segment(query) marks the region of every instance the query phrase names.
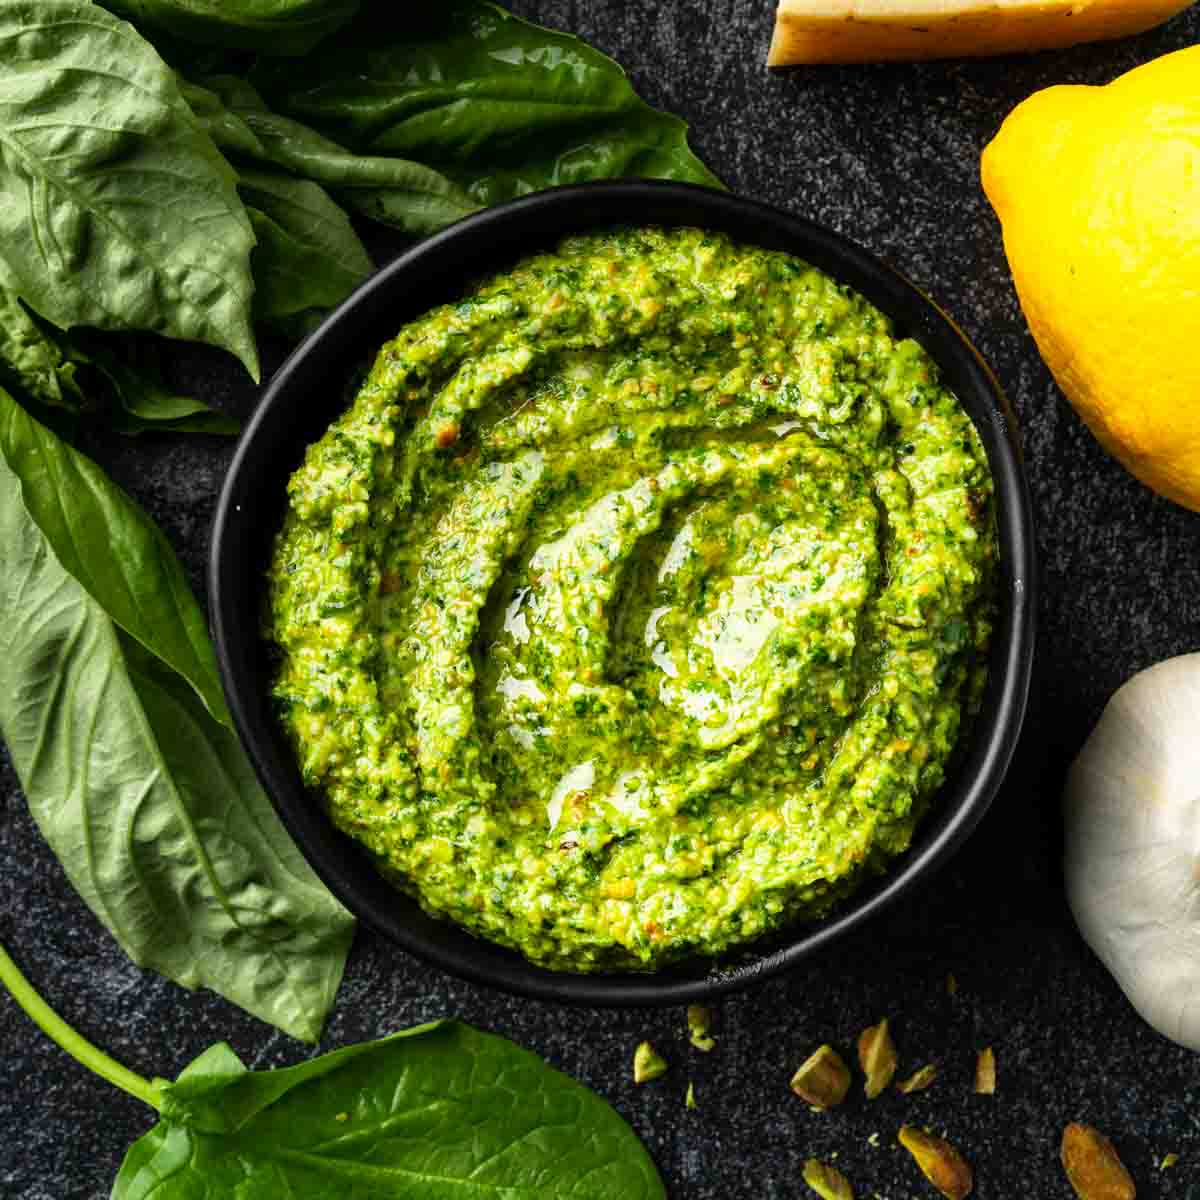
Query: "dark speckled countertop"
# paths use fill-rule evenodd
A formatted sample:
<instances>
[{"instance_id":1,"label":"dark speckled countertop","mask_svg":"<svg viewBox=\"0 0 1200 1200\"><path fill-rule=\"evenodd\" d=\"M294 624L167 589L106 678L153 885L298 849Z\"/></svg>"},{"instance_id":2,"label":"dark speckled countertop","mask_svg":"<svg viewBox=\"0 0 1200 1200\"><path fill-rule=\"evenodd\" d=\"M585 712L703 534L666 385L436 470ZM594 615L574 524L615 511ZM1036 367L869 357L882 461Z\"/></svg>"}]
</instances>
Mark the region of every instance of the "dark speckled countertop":
<instances>
[{"instance_id":1,"label":"dark speckled countertop","mask_svg":"<svg viewBox=\"0 0 1200 1200\"><path fill-rule=\"evenodd\" d=\"M1145 1197L1200 1197L1200 1059L1146 1028L1076 933L1062 896L1057 801L1064 771L1113 690L1139 668L1200 646L1200 519L1145 490L1102 452L1064 401L1037 355L1012 292L997 225L978 185L978 153L1012 107L1032 91L1057 82L1099 82L1200 38L1200 9L1135 40L1017 59L768 73L763 65L772 22L771 0L516 0L517 13L580 34L624 63L644 97L690 121L694 147L733 189L828 224L891 261L953 314L998 374L1019 410L1038 525L1042 588L1038 656L1030 713L1010 777L984 823L957 857L905 904L792 974L720 1004L718 1050L706 1057L688 1049L682 1010L600 1012L524 1001L459 982L360 932L324 1043L326 1049L449 1013L516 1039L609 1097L648 1143L674 1196L691 1200L760 1200L808 1195L799 1175L805 1157L835 1155L862 1197L933 1197L893 1137L904 1119L945 1131L975 1165L979 1200L1070 1199L1056 1156L1062 1125L1082 1119L1110 1133ZM88 1036L142 1074L171 1076L209 1044L225 1038L254 1067L296 1062L308 1051L208 993L191 994L130 965L76 897L30 821L14 775L0 751L0 937L49 1001ZM14 1200L98 1200L107 1196L126 1146L150 1126L151 1113L69 1061L9 1003L0 1004L0 1196ZM214 500L231 449L214 439L95 443L89 448L164 524L199 585ZM821 1041L851 1052L860 1029L889 1015L905 1070L936 1060L943 1072L929 1092L865 1102L857 1096L834 1113L818 1117L787 1091L792 1070ZM247 412L255 396L215 355L186 356L179 368L220 403ZM673 1064L665 1079L636 1089L629 1078L633 1047L648 1036ZM999 1081L995 1097L971 1094L975 1051L995 1046ZM688 1080L694 1080L699 1109L682 1104ZM1167 1151L1181 1156L1172 1171L1156 1170Z\"/></svg>"}]
</instances>

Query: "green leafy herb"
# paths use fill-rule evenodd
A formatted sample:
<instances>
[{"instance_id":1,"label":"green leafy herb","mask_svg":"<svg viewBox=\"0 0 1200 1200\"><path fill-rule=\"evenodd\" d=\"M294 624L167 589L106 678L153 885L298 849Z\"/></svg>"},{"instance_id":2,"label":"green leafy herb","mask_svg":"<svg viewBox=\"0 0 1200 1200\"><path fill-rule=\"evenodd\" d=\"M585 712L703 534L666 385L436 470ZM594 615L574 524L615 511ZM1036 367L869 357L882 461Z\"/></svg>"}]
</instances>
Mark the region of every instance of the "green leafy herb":
<instances>
[{"instance_id":1,"label":"green leafy herb","mask_svg":"<svg viewBox=\"0 0 1200 1200\"><path fill-rule=\"evenodd\" d=\"M37 321L15 293L0 285L0 380L9 385L23 389L36 403L50 407L77 408L83 401L83 395L76 379L77 364L59 340Z\"/></svg>"},{"instance_id":2,"label":"green leafy herb","mask_svg":"<svg viewBox=\"0 0 1200 1200\"><path fill-rule=\"evenodd\" d=\"M205 1196L266 1200L284 1196L323 1200L352 1196L363 1200L485 1198L506 1200L571 1197L575 1200L662 1200L666 1193L652 1161L632 1130L602 1098L507 1040L450 1020L421 1025L376 1041L350 1046L287 1069L249 1072L226 1043L212 1046L171 1082L141 1078L86 1041L48 1007L0 947L0 978L35 1023L84 1066L161 1112L161 1121L130 1148L115 1183L111 1200L189 1200Z\"/></svg>"},{"instance_id":3,"label":"green leafy herb","mask_svg":"<svg viewBox=\"0 0 1200 1200\"><path fill-rule=\"evenodd\" d=\"M105 424L118 432L131 435L146 433L192 433L237 434L241 422L193 397L182 394L168 383L161 358L163 343L149 335L123 337L89 330L77 330L68 335L72 353L79 362L87 364L90 394L102 396L100 409L89 410Z\"/></svg>"},{"instance_id":4,"label":"green leafy herb","mask_svg":"<svg viewBox=\"0 0 1200 1200\"><path fill-rule=\"evenodd\" d=\"M106 329L144 329L228 348L257 376L258 360L249 321L251 228L237 195L232 171L192 115L169 68L130 26L82 0L0 0L0 33L7 84L0 93L0 257L5 262L4 282L42 317L62 329L84 324Z\"/></svg>"},{"instance_id":5,"label":"green leafy herb","mask_svg":"<svg viewBox=\"0 0 1200 1200\"><path fill-rule=\"evenodd\" d=\"M6 548L0 580L0 726L35 819L76 889L136 963L152 967L187 987L204 985L298 1037L315 1041L337 990L353 923L316 879L271 810L229 725L202 615L168 542L131 500L90 461L65 445L0 391L0 544Z\"/></svg>"},{"instance_id":6,"label":"green leafy herb","mask_svg":"<svg viewBox=\"0 0 1200 1200\"><path fill-rule=\"evenodd\" d=\"M549 186L617 176L649 176L720 186L719 181L689 150L683 121L653 109L638 98L619 65L574 37L526 23L485 0L450 0L409 13L399 26L379 8L365 9L357 21L322 47L320 68L306 73L284 63L259 63L251 78L278 112L309 124L359 154L398 156L425 164L460 185L478 205L491 204Z\"/></svg>"},{"instance_id":7,"label":"green leafy herb","mask_svg":"<svg viewBox=\"0 0 1200 1200\"><path fill-rule=\"evenodd\" d=\"M344 203L357 211L413 234L428 234L476 210L480 206L448 177L420 163L401 158L353 153L301 123L273 112L249 83L232 76L210 76L202 80L202 89L224 103L227 115L221 119L209 108L205 125L225 138L223 146L235 160L244 156L256 162L269 164L333 189ZM260 149L252 151L246 132Z\"/></svg>"},{"instance_id":8,"label":"green leafy herb","mask_svg":"<svg viewBox=\"0 0 1200 1200\"><path fill-rule=\"evenodd\" d=\"M260 1073L247 1073L227 1046L214 1047L184 1071L163 1095L163 1121L131 1148L116 1182L113 1200L173 1200L196 1195L333 1197L352 1194L367 1197L572 1197L581 1200L649 1200L665 1195L650 1157L624 1122L601 1098L507 1040L449 1021L420 1026L377 1041L348 1047L295 1067Z\"/></svg>"},{"instance_id":9,"label":"green leafy herb","mask_svg":"<svg viewBox=\"0 0 1200 1200\"><path fill-rule=\"evenodd\" d=\"M255 49L272 54L294 55L304 53L351 17L358 8L358 0L103 0L104 6L136 22L141 22L183 39L240 49Z\"/></svg>"},{"instance_id":10,"label":"green leafy herb","mask_svg":"<svg viewBox=\"0 0 1200 1200\"><path fill-rule=\"evenodd\" d=\"M167 384L160 360L158 342L150 335L115 335L82 328L64 334L33 315L15 294L0 286L0 382L27 397L43 409L60 409L95 419L121 433L174 432L237 433L240 423L198 400L180 394Z\"/></svg>"},{"instance_id":11,"label":"green leafy herb","mask_svg":"<svg viewBox=\"0 0 1200 1200\"><path fill-rule=\"evenodd\" d=\"M346 297L373 269L373 263L344 212L317 183L245 168L239 174L239 191L247 206L258 240L252 259L257 288L254 299L256 319L265 323L310 322Z\"/></svg>"},{"instance_id":12,"label":"green leafy herb","mask_svg":"<svg viewBox=\"0 0 1200 1200\"><path fill-rule=\"evenodd\" d=\"M346 213L319 184L279 172L270 151L242 116L231 110L217 92L181 78L181 88L196 117L223 151L242 163L265 164L272 170L242 164L239 169L239 191L258 240L251 261L255 282L254 319L288 336L303 336L327 310L341 301L374 267ZM271 118L255 90L234 77L217 78L216 82L242 108ZM318 137L304 130L305 138Z\"/></svg>"},{"instance_id":13,"label":"green leafy herb","mask_svg":"<svg viewBox=\"0 0 1200 1200\"><path fill-rule=\"evenodd\" d=\"M232 112L215 92L180 76L178 82L181 93L189 105L194 116L219 148L227 154L233 153L264 162L270 161L266 149L243 119Z\"/></svg>"}]
</instances>

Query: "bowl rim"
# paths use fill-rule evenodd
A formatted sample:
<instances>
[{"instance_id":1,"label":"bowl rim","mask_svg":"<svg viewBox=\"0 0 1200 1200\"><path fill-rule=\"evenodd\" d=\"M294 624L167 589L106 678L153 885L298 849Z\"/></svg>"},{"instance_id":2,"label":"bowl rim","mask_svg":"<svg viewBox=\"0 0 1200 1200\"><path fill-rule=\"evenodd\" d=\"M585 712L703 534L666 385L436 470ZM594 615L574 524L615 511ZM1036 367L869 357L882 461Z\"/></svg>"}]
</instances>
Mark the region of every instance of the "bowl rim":
<instances>
[{"instance_id":1,"label":"bowl rim","mask_svg":"<svg viewBox=\"0 0 1200 1200\"><path fill-rule=\"evenodd\" d=\"M482 210L417 243L371 276L321 322L276 371L238 442L215 509L207 574L211 628L220 675L236 731L277 814L315 872L351 912L414 956L469 981L540 1000L622 1006L678 1004L713 998L781 973L879 914L921 883L954 853L982 818L1002 783L1020 734L1032 672L1037 591L1034 523L1015 416L995 376L950 316L890 265L828 227L753 200L693 185L622 179L554 188ZM474 278L571 233L620 225L694 226L722 231L743 243L787 250L861 293L928 350L980 432L994 481L1000 555L999 614L993 631L988 685L969 749L942 787L907 850L879 880L866 885L819 922L798 921L722 960L693 959L645 973L570 973L549 970L428 914L371 868L363 850L337 830L301 783L298 770L274 718L264 681L265 652L258 626L265 557L274 536L272 507L282 514L283 486L304 449L345 405L344 387L354 368L407 321L452 297ZM304 408L302 402L322 378L343 383L326 389L331 399ZM260 485L283 474L277 496L264 504Z\"/></svg>"}]
</instances>

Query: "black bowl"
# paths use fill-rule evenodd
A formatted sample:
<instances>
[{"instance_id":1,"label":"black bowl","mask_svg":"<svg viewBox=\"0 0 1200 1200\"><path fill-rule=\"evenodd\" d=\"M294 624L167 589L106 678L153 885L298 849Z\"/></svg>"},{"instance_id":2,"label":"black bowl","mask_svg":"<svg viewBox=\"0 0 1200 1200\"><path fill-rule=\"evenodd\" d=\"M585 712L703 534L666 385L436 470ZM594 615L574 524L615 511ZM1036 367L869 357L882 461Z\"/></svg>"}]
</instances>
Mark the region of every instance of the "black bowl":
<instances>
[{"instance_id":1,"label":"black bowl","mask_svg":"<svg viewBox=\"0 0 1200 1200\"><path fill-rule=\"evenodd\" d=\"M319 875L350 911L412 953L469 980L540 998L595 1004L679 1003L709 998L783 971L873 916L928 877L963 842L993 799L1013 753L1024 714L1034 646L1035 574L1033 525L1014 416L992 374L956 326L927 298L888 266L834 232L761 204L692 186L626 180L550 190L481 212L424 241L373 276L324 321L279 369L241 439L220 497L213 532L209 578L212 629L228 701L242 740L283 821ZM1001 564L1000 611L991 647L989 684L970 744L904 856L824 921L795 924L717 963L701 958L646 974L577 974L553 972L429 915L378 875L365 851L333 827L318 798L307 791L269 702L269 655L260 634L260 615L272 539L282 519L286 483L308 445L322 434L342 406L347 384L356 369L407 322L460 293L471 281L571 232L620 224L688 225L722 231L740 241L791 252L860 292L928 350L977 427L995 480Z\"/></svg>"}]
</instances>

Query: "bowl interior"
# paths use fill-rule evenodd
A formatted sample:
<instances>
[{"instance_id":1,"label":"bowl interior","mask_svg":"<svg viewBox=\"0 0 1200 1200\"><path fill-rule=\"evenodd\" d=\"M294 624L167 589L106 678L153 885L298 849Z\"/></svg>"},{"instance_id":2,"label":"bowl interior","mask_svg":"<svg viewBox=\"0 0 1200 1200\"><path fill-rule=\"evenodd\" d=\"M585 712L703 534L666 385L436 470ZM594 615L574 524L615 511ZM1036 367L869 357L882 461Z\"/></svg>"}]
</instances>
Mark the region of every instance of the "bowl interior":
<instances>
[{"instance_id":1,"label":"bowl interior","mask_svg":"<svg viewBox=\"0 0 1200 1200\"><path fill-rule=\"evenodd\" d=\"M213 531L209 583L214 642L232 714L262 783L294 838L324 881L351 911L410 951L465 978L534 997L587 1003L679 1003L716 995L792 965L892 902L953 851L981 817L1002 780L1019 733L1028 688L1033 648L1034 575L1032 519L1013 415L996 382L962 334L936 306L890 268L831 231L754 202L691 186L634 181L555 189L482 212L426 240L372 277L338 308L278 371L242 437L221 495ZM717 963L699 959L647 974L580 975L550 971L431 916L379 876L365 851L331 825L317 797L305 791L291 752L269 704L269 663L260 628L263 583L274 535L282 519L287 479L347 400L348 383L373 352L409 321L460 294L471 281L575 231L622 224L690 225L722 231L740 241L789 252L856 289L891 318L899 332L917 338L932 355L980 433L995 482L1001 565L1000 610L991 650L989 683L970 742L907 851L884 877L867 884L829 919L793 925Z\"/></svg>"}]
</instances>

